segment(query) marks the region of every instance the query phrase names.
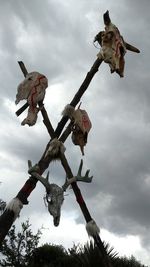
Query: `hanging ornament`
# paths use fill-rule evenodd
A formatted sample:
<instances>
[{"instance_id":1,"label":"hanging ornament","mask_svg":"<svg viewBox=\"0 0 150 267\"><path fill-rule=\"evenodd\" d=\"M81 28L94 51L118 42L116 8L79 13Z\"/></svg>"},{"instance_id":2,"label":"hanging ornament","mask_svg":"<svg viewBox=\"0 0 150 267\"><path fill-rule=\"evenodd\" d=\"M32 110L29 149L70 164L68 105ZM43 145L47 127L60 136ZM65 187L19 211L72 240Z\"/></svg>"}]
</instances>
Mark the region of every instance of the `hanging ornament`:
<instances>
[{"instance_id":1,"label":"hanging ornament","mask_svg":"<svg viewBox=\"0 0 150 267\"><path fill-rule=\"evenodd\" d=\"M71 119L73 123L72 132L72 141L75 145L79 145L82 153L83 156L84 154L84 146L85 146L87 142L88 134L92 126L91 122L88 115L86 111L79 108L76 111L71 105L67 105L62 113L62 115L67 116Z\"/></svg>"},{"instance_id":2,"label":"hanging ornament","mask_svg":"<svg viewBox=\"0 0 150 267\"><path fill-rule=\"evenodd\" d=\"M60 159L60 155L64 153L66 149L64 145L61 141L56 138L54 138L50 143L48 148L45 154L45 159L48 155L49 156L53 159Z\"/></svg>"},{"instance_id":3,"label":"hanging ornament","mask_svg":"<svg viewBox=\"0 0 150 267\"><path fill-rule=\"evenodd\" d=\"M123 38L120 33L119 29L112 23L109 16L109 12L107 11L104 15L104 19L105 29L104 31L100 31L95 37L94 42L98 42L101 47L100 51L97 56L105 62L109 64L111 73L116 72L118 73L120 77L124 77L124 70L125 62L124 57L127 49L133 52L139 53L140 51L135 47L125 42Z\"/></svg>"},{"instance_id":4,"label":"hanging ornament","mask_svg":"<svg viewBox=\"0 0 150 267\"><path fill-rule=\"evenodd\" d=\"M6 206L6 210L13 211L14 215L13 220L14 222L18 216L19 217L20 212L23 207L23 203L19 200L20 199L16 197L12 199Z\"/></svg>"},{"instance_id":5,"label":"hanging ornament","mask_svg":"<svg viewBox=\"0 0 150 267\"><path fill-rule=\"evenodd\" d=\"M20 101L21 100L27 99L28 105L29 103L29 108L27 116L23 121L21 124L23 125L28 124L29 126L33 126L36 122L37 120L37 116L39 109L37 106L38 102L43 101L45 96L45 91L48 86L48 81L46 77L44 75L37 72L32 72L27 74L25 79L19 85L17 89L16 99L15 104L18 104Z\"/></svg>"},{"instance_id":6,"label":"hanging ornament","mask_svg":"<svg viewBox=\"0 0 150 267\"><path fill-rule=\"evenodd\" d=\"M86 224L86 229L89 237L96 237L98 234L99 236L100 230L95 221L93 219Z\"/></svg>"},{"instance_id":7,"label":"hanging ornament","mask_svg":"<svg viewBox=\"0 0 150 267\"><path fill-rule=\"evenodd\" d=\"M34 177L41 182L44 186L46 190L46 199L49 213L53 216L54 225L57 226L59 225L61 214L61 209L64 199L64 193L70 184L75 181L75 178L70 179L70 181L66 180L63 186L61 187L56 184L52 183L49 183L49 171L45 179L43 176L39 175L39 168L37 164L33 166L32 167L32 163L29 159L28 163L28 167L29 167L28 173Z\"/></svg>"}]
</instances>

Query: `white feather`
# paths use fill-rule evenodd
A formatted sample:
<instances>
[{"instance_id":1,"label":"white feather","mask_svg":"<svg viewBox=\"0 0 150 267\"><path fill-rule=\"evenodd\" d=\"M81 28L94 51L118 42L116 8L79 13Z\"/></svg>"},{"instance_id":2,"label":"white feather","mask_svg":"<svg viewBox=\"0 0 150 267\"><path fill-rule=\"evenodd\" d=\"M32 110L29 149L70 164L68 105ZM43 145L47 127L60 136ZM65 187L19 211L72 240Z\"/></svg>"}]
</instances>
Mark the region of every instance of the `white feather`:
<instances>
[{"instance_id":1,"label":"white feather","mask_svg":"<svg viewBox=\"0 0 150 267\"><path fill-rule=\"evenodd\" d=\"M74 107L69 104L68 105L67 104L62 112L62 115L65 116L67 116L71 119L73 117L74 111L75 110Z\"/></svg>"},{"instance_id":2,"label":"white feather","mask_svg":"<svg viewBox=\"0 0 150 267\"><path fill-rule=\"evenodd\" d=\"M6 207L6 210L9 210L14 212L14 222L18 216L19 217L20 212L23 206L23 203L17 198L15 198L11 200Z\"/></svg>"},{"instance_id":3,"label":"white feather","mask_svg":"<svg viewBox=\"0 0 150 267\"><path fill-rule=\"evenodd\" d=\"M99 228L94 220L89 221L86 225L86 229L89 236L93 237L100 233L100 229Z\"/></svg>"},{"instance_id":4,"label":"white feather","mask_svg":"<svg viewBox=\"0 0 150 267\"><path fill-rule=\"evenodd\" d=\"M54 139L50 142L50 145L45 155L45 157L49 155L53 157L58 155L60 153L64 153L66 149L63 143L56 138Z\"/></svg>"}]
</instances>

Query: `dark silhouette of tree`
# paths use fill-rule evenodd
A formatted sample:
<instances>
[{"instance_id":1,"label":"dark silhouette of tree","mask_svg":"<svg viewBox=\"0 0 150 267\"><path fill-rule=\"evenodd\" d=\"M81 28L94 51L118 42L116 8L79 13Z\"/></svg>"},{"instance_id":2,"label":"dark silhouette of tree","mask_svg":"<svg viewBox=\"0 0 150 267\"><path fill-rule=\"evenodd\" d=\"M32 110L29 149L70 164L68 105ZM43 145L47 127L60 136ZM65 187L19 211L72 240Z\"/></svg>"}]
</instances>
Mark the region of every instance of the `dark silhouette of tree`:
<instances>
[{"instance_id":1,"label":"dark silhouette of tree","mask_svg":"<svg viewBox=\"0 0 150 267\"><path fill-rule=\"evenodd\" d=\"M142 264L135 259L135 257L131 256L130 258L124 257L117 257L113 262L113 266L116 267L149 267Z\"/></svg>"},{"instance_id":2,"label":"dark silhouette of tree","mask_svg":"<svg viewBox=\"0 0 150 267\"><path fill-rule=\"evenodd\" d=\"M79 260L72 256L65 250L63 246L59 245L49 244L45 244L42 246L37 248L34 252L30 262L29 261L29 266L32 267L73 267L78 267L82 265L79 265Z\"/></svg>"},{"instance_id":3,"label":"dark silhouette of tree","mask_svg":"<svg viewBox=\"0 0 150 267\"><path fill-rule=\"evenodd\" d=\"M16 228L14 224L11 229L8 233L7 237L2 244L0 248L0 250L3 256L6 256L1 260L0 261L0 266L4 267L5 266L18 267L22 267L27 266L28 263L32 255L33 251L37 248L41 234L40 230L38 230L36 234L33 234L31 229L30 228L29 220L27 220L27 221L21 224L22 230L16 234L16 232L15 234Z\"/></svg>"},{"instance_id":4,"label":"dark silhouette of tree","mask_svg":"<svg viewBox=\"0 0 150 267\"><path fill-rule=\"evenodd\" d=\"M105 264L103 260L102 255L97 245L92 240L84 245L83 246L79 244L77 245L74 244L73 247L67 250L61 245L45 244L39 247L38 246L41 235L42 234L39 229L36 234L32 234L31 226L29 223L29 219L27 221L21 224L22 228L17 234L15 225L13 225L2 245L0 249L3 259L0 260L0 267L7 267L9 266L14 267L105 267ZM146 267L136 260L133 256L129 258L123 257L119 257L115 250L107 243L103 242L104 249L111 263L112 267Z\"/></svg>"},{"instance_id":5,"label":"dark silhouette of tree","mask_svg":"<svg viewBox=\"0 0 150 267\"><path fill-rule=\"evenodd\" d=\"M4 201L0 198L0 216L4 211L6 206L6 202ZM1 186L1 181L0 184Z\"/></svg>"},{"instance_id":6,"label":"dark silhouette of tree","mask_svg":"<svg viewBox=\"0 0 150 267\"><path fill-rule=\"evenodd\" d=\"M83 246L78 245L78 246L73 245L75 246L73 248L69 249L69 253L77 260L78 258L78 261L81 267L83 266L90 267L92 266L97 267L101 266L102 267L104 266L102 255L100 252L100 251L96 244L91 240L91 241L87 243ZM108 246L110 245L103 242L103 245L107 255L111 262L117 255L117 254L112 247Z\"/></svg>"},{"instance_id":7,"label":"dark silhouette of tree","mask_svg":"<svg viewBox=\"0 0 150 267\"><path fill-rule=\"evenodd\" d=\"M3 213L6 206L6 202L1 199L0 200L0 214L2 214Z\"/></svg>"}]
</instances>

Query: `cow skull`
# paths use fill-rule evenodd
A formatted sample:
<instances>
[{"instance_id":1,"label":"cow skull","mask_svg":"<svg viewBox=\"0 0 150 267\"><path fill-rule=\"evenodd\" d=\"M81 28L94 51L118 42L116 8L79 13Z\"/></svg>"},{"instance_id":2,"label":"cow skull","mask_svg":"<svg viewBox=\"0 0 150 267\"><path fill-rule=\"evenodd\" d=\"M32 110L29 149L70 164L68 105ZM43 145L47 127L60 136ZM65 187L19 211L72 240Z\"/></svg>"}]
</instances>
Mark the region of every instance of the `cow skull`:
<instances>
[{"instance_id":1,"label":"cow skull","mask_svg":"<svg viewBox=\"0 0 150 267\"><path fill-rule=\"evenodd\" d=\"M127 49L133 52L140 53L139 49L127 43L121 35L119 30L111 21L109 16L109 12L107 11L104 15L104 19L105 29L104 31L100 31L95 37L94 42L96 41L100 44L101 48L101 49L97 56L105 62L109 64L111 72L111 73L116 72L118 73L120 77L124 77L124 70L125 62L124 57Z\"/></svg>"},{"instance_id":2,"label":"cow skull","mask_svg":"<svg viewBox=\"0 0 150 267\"><path fill-rule=\"evenodd\" d=\"M33 108L29 107L27 116L21 123L21 125L29 124L27 125L31 126L35 125L35 124L37 120L38 113L40 109L40 108L35 107Z\"/></svg>"},{"instance_id":3,"label":"cow skull","mask_svg":"<svg viewBox=\"0 0 150 267\"><path fill-rule=\"evenodd\" d=\"M27 117L22 121L21 125L29 124L27 125L32 126L36 123L38 114L39 108L37 108L37 104L42 101L44 100L46 89L48 86L48 81L46 77L38 72L30 72L32 73L28 73L23 81L23 82L20 83L17 89L16 99L15 103L17 104L22 100L27 99L29 106Z\"/></svg>"}]
</instances>

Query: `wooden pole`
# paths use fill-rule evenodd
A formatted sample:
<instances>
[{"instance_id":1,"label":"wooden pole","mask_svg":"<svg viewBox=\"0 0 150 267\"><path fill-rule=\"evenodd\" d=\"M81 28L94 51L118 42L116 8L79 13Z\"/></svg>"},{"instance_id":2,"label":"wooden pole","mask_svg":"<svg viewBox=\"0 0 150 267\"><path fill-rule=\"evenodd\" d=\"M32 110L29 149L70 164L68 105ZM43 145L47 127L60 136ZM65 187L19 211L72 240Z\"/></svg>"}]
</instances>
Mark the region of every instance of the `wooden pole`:
<instances>
[{"instance_id":1,"label":"wooden pole","mask_svg":"<svg viewBox=\"0 0 150 267\"><path fill-rule=\"evenodd\" d=\"M93 219L92 218L84 200L80 190L77 183L75 182L74 181L71 185L74 193L76 197L76 201L77 201L81 209L83 215L87 224L89 222ZM97 234L93 237L95 243L98 247L100 250L102 257L104 266L109 267L111 267L111 264L106 251L100 237L97 232ZM65 154L61 154L61 157L60 157L62 165L63 166L66 173L67 178L70 179L73 177L73 174L67 160L65 156Z\"/></svg>"},{"instance_id":2,"label":"wooden pole","mask_svg":"<svg viewBox=\"0 0 150 267\"><path fill-rule=\"evenodd\" d=\"M98 59L97 58L89 72L87 74L82 84L70 104L75 107L79 102L82 96L88 87L91 81L95 74L98 70L99 67L102 62L102 60ZM0 244L1 244L8 232L10 228L13 223L14 217L14 213L9 211L10 210L6 210L5 213L0 216ZM37 181L34 177L30 177L18 193L16 197L25 205L28 204L28 200L27 200L29 196L36 186ZM57 128L53 133L52 128L50 121L47 124L49 129L49 133L53 136L58 138L60 135L65 125L68 120L68 117L63 117L58 124ZM52 158L48 157L45 160L44 156L49 146L49 142L46 147L45 151L38 164L39 165L40 173L38 174L41 174L47 169L49 165L52 160ZM19 65L25 76L28 74L27 70L25 67L23 62L19 62ZM42 112L43 116L44 112ZM68 137L66 135L66 137L64 139Z\"/></svg>"},{"instance_id":3,"label":"wooden pole","mask_svg":"<svg viewBox=\"0 0 150 267\"><path fill-rule=\"evenodd\" d=\"M3 240L8 232L10 228L13 223L14 214L13 211L6 210L2 215L0 218L0 242L1 244ZM82 85L73 99L71 103L74 106L76 106L80 100L81 97L87 88L91 80L93 75L98 71L98 67L101 63L98 59L91 69L91 72L88 73ZM34 189L36 186L37 180L33 177L31 176L26 182L22 189L19 191L16 197L19 198L24 205L28 204L28 200L27 199L30 194ZM49 133L52 138L57 135L60 135L66 122L67 122L68 118L62 118L56 129L57 131L54 132L53 128L50 122L46 111L44 107L41 110L42 115L44 120L43 121ZM85 201L84 201L80 190L76 182L72 183L72 187L76 197L76 199L80 207L85 218L86 222L88 222L92 220L92 218L87 208ZM65 157L65 155L61 155L61 161L62 165L64 168L69 179L73 176L73 175L68 163ZM109 265L105 263L107 260L108 261L105 249L104 248L103 244L99 236L99 234L96 238L95 236L95 241L98 246L99 247L102 254L105 259L105 262L104 262L105 266L108 267ZM45 170L49 165L52 159L48 158L48 163L43 156L39 162L40 172L41 175ZM61 137L62 141L65 141L71 131L70 132L71 122ZM46 152L49 145L49 143L48 143L46 148ZM41 103L40 102L39 106L43 104Z\"/></svg>"},{"instance_id":4,"label":"wooden pole","mask_svg":"<svg viewBox=\"0 0 150 267\"><path fill-rule=\"evenodd\" d=\"M80 101L80 100L84 93L87 89L92 79L96 73L98 71L99 67L103 61L102 59L97 58L90 70L87 74L82 84L79 89L70 103L71 106L76 107L76 106ZM60 121L55 131L55 136L58 138L60 135L65 125L68 120L68 117L66 116L64 116Z\"/></svg>"},{"instance_id":5,"label":"wooden pole","mask_svg":"<svg viewBox=\"0 0 150 267\"><path fill-rule=\"evenodd\" d=\"M22 72L23 72L25 78L27 76L28 72L23 62L22 61L18 61L18 63L20 67ZM18 116L29 106L28 102L24 104L21 108L16 111L16 115Z\"/></svg>"},{"instance_id":6,"label":"wooden pole","mask_svg":"<svg viewBox=\"0 0 150 267\"><path fill-rule=\"evenodd\" d=\"M76 197L76 199L81 209L85 219L87 223L91 221L93 219L92 218L89 211L83 198L80 190L76 182L73 182L72 185L73 191ZM35 178L31 176L26 182L22 189L21 189L17 195L17 198L19 198L23 204L28 204L27 198L35 187L37 182ZM52 139L56 136L56 130L55 133L51 124L46 111L43 105L43 103L38 103L41 108L41 112L43 117L43 121ZM98 234L97 235L93 237L95 242L99 248L101 253L103 257L104 265L106 267L110 266L109 260L107 254L105 250L102 242ZM85 85L89 84L89 80L90 80L92 76L88 80L87 78L88 74L86 77L86 82L80 88L71 103L73 107L74 106L79 102L81 97L85 91ZM72 178L73 174L70 167L64 154L61 154L61 157L60 157L62 165L63 166L65 171L68 178ZM40 168L40 174L42 174L47 167L48 167L50 162L52 159L49 158L47 163L46 158L42 157L38 164ZM61 141L65 141L69 134L70 134L71 130L72 123L70 123L67 128L64 132L61 137ZM63 127L65 120L62 119L61 122L57 128L57 135L61 133L63 129ZM12 211L12 215L10 219L4 218L8 221L7 226L7 228L10 228L13 222L12 219L14 215ZM95 73L99 70L98 69L93 72L93 68L91 68L92 72ZM47 151L49 144L49 142L45 150ZM95 64L96 68L98 68L98 64ZM4 215L7 216L7 210ZM6 236L1 236L2 239Z\"/></svg>"}]
</instances>

